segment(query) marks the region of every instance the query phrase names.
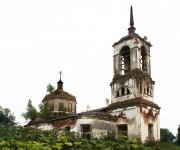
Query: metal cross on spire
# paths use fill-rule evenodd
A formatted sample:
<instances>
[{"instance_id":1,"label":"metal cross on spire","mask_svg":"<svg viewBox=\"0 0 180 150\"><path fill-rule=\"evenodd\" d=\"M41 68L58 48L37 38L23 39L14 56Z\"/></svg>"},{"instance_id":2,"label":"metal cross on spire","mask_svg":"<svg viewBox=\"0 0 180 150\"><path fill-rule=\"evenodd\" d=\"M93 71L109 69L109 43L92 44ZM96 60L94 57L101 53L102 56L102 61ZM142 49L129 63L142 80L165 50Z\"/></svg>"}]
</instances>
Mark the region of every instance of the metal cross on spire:
<instances>
[{"instance_id":1,"label":"metal cross on spire","mask_svg":"<svg viewBox=\"0 0 180 150\"><path fill-rule=\"evenodd\" d=\"M60 73L60 82L61 80L62 71L58 72Z\"/></svg>"}]
</instances>

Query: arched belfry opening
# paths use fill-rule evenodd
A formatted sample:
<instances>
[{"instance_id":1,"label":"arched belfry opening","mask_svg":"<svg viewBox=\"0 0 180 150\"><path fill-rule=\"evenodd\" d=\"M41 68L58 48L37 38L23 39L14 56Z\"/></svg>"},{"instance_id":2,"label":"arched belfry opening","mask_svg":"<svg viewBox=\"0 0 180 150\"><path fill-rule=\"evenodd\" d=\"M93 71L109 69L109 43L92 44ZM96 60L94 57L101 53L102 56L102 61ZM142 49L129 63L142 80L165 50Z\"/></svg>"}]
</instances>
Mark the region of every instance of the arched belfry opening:
<instances>
[{"instance_id":1,"label":"arched belfry opening","mask_svg":"<svg viewBox=\"0 0 180 150\"><path fill-rule=\"evenodd\" d=\"M130 47L129 46L125 46L121 49L120 54L120 69L121 75L123 75L129 72L130 70Z\"/></svg>"},{"instance_id":2,"label":"arched belfry opening","mask_svg":"<svg viewBox=\"0 0 180 150\"><path fill-rule=\"evenodd\" d=\"M147 52L144 46L141 46L141 56L140 65L140 69L143 71L147 71Z\"/></svg>"}]
</instances>

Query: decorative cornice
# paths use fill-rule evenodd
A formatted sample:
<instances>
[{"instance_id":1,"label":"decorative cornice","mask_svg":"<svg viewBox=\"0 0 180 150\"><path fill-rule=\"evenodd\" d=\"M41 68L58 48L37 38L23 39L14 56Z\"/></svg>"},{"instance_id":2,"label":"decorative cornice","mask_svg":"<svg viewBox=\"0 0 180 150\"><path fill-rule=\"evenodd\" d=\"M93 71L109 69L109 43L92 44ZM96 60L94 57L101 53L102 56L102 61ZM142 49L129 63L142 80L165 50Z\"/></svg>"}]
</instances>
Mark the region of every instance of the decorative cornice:
<instances>
[{"instance_id":1,"label":"decorative cornice","mask_svg":"<svg viewBox=\"0 0 180 150\"><path fill-rule=\"evenodd\" d=\"M143 106L149 106L157 109L161 109L157 104L147 100L145 100L141 98L134 98L136 99L131 99L127 100L114 103L110 104L107 108L107 110L111 110L119 108L125 108L133 106L140 106L138 107Z\"/></svg>"}]
</instances>

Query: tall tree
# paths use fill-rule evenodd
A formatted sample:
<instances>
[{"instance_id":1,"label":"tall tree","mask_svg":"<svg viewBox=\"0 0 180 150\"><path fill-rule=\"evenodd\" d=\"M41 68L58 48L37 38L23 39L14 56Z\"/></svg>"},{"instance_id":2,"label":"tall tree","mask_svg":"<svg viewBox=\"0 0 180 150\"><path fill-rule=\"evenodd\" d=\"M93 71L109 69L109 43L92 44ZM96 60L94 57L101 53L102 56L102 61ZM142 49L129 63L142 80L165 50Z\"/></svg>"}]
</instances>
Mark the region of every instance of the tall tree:
<instances>
[{"instance_id":1,"label":"tall tree","mask_svg":"<svg viewBox=\"0 0 180 150\"><path fill-rule=\"evenodd\" d=\"M179 124L178 131L176 138L176 142L180 147L180 126Z\"/></svg>"},{"instance_id":2,"label":"tall tree","mask_svg":"<svg viewBox=\"0 0 180 150\"><path fill-rule=\"evenodd\" d=\"M50 118L52 114L51 107L48 102L44 102L46 103L43 103L39 105L40 113L41 117L46 120Z\"/></svg>"},{"instance_id":3,"label":"tall tree","mask_svg":"<svg viewBox=\"0 0 180 150\"><path fill-rule=\"evenodd\" d=\"M49 83L47 86L47 92L51 94L55 89L56 88Z\"/></svg>"},{"instance_id":4,"label":"tall tree","mask_svg":"<svg viewBox=\"0 0 180 150\"><path fill-rule=\"evenodd\" d=\"M172 132L171 132L166 128L162 128L160 129L161 141L164 142L174 142L172 141L176 138L175 137Z\"/></svg>"},{"instance_id":5,"label":"tall tree","mask_svg":"<svg viewBox=\"0 0 180 150\"><path fill-rule=\"evenodd\" d=\"M32 105L32 101L29 99L26 110L26 112L21 115L27 120L34 120L37 116L37 112L36 108Z\"/></svg>"},{"instance_id":6,"label":"tall tree","mask_svg":"<svg viewBox=\"0 0 180 150\"><path fill-rule=\"evenodd\" d=\"M8 125L6 124L10 125L14 125L15 124L14 120L15 122L15 118L14 114L9 110L11 109L6 108L2 108L0 105L0 124L3 124Z\"/></svg>"}]
</instances>

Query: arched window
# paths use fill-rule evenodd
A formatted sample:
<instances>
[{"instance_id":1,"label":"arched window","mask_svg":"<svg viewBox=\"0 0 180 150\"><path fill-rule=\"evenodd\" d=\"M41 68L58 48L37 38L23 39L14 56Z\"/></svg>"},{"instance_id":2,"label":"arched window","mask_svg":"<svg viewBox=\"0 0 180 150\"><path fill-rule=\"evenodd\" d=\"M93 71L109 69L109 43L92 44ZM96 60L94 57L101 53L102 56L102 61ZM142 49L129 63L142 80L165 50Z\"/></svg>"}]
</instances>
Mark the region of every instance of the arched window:
<instances>
[{"instance_id":1,"label":"arched window","mask_svg":"<svg viewBox=\"0 0 180 150\"><path fill-rule=\"evenodd\" d=\"M116 95L116 97L119 97L131 94L131 92L129 88L127 87L121 87L121 88L117 90Z\"/></svg>"},{"instance_id":2,"label":"arched window","mask_svg":"<svg viewBox=\"0 0 180 150\"><path fill-rule=\"evenodd\" d=\"M123 75L130 71L130 48L127 46L126 46L122 48L120 52L120 70L122 75Z\"/></svg>"},{"instance_id":3,"label":"arched window","mask_svg":"<svg viewBox=\"0 0 180 150\"><path fill-rule=\"evenodd\" d=\"M140 66L141 64L141 69L142 71L146 71L147 69L147 52L144 46L142 46L141 49L141 57L140 64L141 62Z\"/></svg>"}]
</instances>

